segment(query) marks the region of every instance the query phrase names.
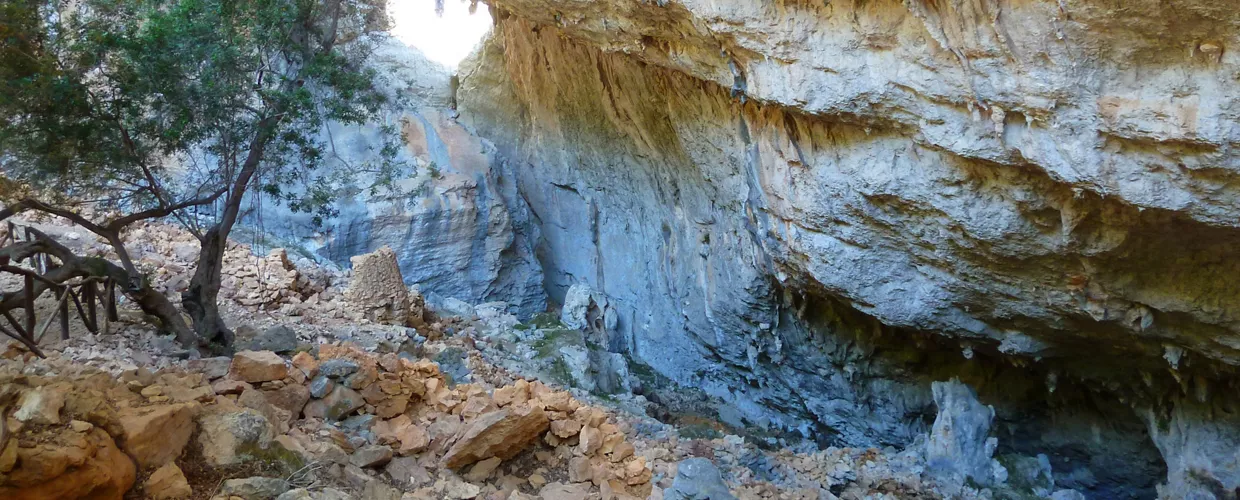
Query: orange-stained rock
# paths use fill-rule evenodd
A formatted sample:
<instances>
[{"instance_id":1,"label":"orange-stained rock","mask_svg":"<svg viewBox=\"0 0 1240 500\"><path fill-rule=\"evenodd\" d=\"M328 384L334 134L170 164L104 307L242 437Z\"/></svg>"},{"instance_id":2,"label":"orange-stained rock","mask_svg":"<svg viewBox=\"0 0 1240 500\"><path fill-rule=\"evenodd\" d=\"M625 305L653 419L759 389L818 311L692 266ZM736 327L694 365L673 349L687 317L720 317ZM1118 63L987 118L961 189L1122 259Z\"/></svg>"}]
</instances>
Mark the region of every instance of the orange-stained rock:
<instances>
[{"instance_id":1,"label":"orange-stained rock","mask_svg":"<svg viewBox=\"0 0 1240 500\"><path fill-rule=\"evenodd\" d=\"M599 429L591 427L585 427L580 430L579 437L579 443L575 450L576 454L586 456L593 455L603 446L603 437L602 433Z\"/></svg>"},{"instance_id":2,"label":"orange-stained rock","mask_svg":"<svg viewBox=\"0 0 1240 500\"><path fill-rule=\"evenodd\" d=\"M194 416L199 406L195 403L176 404L124 409L117 413L123 433L120 439L124 451L134 458L140 468L160 467L174 460L180 455L195 429Z\"/></svg>"},{"instance_id":3,"label":"orange-stained rock","mask_svg":"<svg viewBox=\"0 0 1240 500\"><path fill-rule=\"evenodd\" d=\"M412 393L412 387L407 387L397 378L386 378L366 386L361 393L366 402L374 406L376 415L380 418L390 418L405 412L408 407ZM396 377L390 374L384 374L385 377Z\"/></svg>"},{"instance_id":4,"label":"orange-stained rock","mask_svg":"<svg viewBox=\"0 0 1240 500\"><path fill-rule=\"evenodd\" d=\"M86 499L103 500L120 500L135 482L136 469L132 460L117 447L109 435L99 427L84 433L64 432L32 447L18 449L18 464L0 485L0 498L8 500Z\"/></svg>"},{"instance_id":5,"label":"orange-stained rock","mask_svg":"<svg viewBox=\"0 0 1240 500\"><path fill-rule=\"evenodd\" d=\"M549 420L541 406L516 405L481 415L467 424L456 443L451 447L443 459L444 467L455 469L492 457L507 459L519 453L527 446L535 441L549 426Z\"/></svg>"},{"instance_id":6,"label":"orange-stained rock","mask_svg":"<svg viewBox=\"0 0 1240 500\"><path fill-rule=\"evenodd\" d=\"M289 412L294 419L300 416L304 407L311 398L310 391L306 386L298 384L290 384L282 388L263 392L268 402L273 405Z\"/></svg>"},{"instance_id":7,"label":"orange-stained rock","mask_svg":"<svg viewBox=\"0 0 1240 500\"><path fill-rule=\"evenodd\" d=\"M251 383L256 383L282 379L288 375L288 369L284 360L274 352L268 351L241 351L234 356L229 373L230 378Z\"/></svg>"},{"instance_id":8,"label":"orange-stained rock","mask_svg":"<svg viewBox=\"0 0 1240 500\"><path fill-rule=\"evenodd\" d=\"M578 434L582 427L580 423L574 420L559 420L551 422L550 427L551 433L560 438L567 439Z\"/></svg>"},{"instance_id":9,"label":"orange-stained rock","mask_svg":"<svg viewBox=\"0 0 1240 500\"><path fill-rule=\"evenodd\" d=\"M153 472L145 482L143 492L146 498L153 500L176 500L189 497L192 493L192 489L182 471L175 463L168 463Z\"/></svg>"},{"instance_id":10,"label":"orange-stained rock","mask_svg":"<svg viewBox=\"0 0 1240 500\"><path fill-rule=\"evenodd\" d=\"M529 400L530 394L529 383L523 379L519 379L512 385L495 389L493 396L494 401L499 407L507 406L511 404L524 404Z\"/></svg>"},{"instance_id":11,"label":"orange-stained rock","mask_svg":"<svg viewBox=\"0 0 1240 500\"><path fill-rule=\"evenodd\" d=\"M430 436L422 429L413 423L409 415L400 415L395 418L378 422L372 429L382 444L393 444L398 454L407 455L419 452L425 449L430 444Z\"/></svg>"},{"instance_id":12,"label":"orange-stained rock","mask_svg":"<svg viewBox=\"0 0 1240 500\"><path fill-rule=\"evenodd\" d=\"M313 356L308 353L303 351L296 354L292 359L293 366L301 370L306 377L315 377L318 373L319 363Z\"/></svg>"}]
</instances>

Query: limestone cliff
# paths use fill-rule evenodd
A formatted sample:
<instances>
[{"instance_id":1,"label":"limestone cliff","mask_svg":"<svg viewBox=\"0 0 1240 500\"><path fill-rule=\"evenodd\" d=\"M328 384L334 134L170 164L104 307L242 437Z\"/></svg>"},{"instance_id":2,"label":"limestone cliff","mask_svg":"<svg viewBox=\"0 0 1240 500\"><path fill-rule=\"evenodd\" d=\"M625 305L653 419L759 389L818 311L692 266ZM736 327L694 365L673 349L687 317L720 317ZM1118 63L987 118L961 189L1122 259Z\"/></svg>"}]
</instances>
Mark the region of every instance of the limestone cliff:
<instances>
[{"instance_id":1,"label":"limestone cliff","mask_svg":"<svg viewBox=\"0 0 1240 500\"><path fill-rule=\"evenodd\" d=\"M410 167L410 177L398 180L399 194L392 196L361 189L343 189L334 206L340 213L317 226L309 214L290 213L284 206L256 199L253 206L258 216L246 220L264 233L293 240L307 253L347 268L350 258L388 246L396 252L404 278L435 300L454 298L474 303L505 301L523 318L545 309L541 270L532 250L538 228L528 223L528 210L505 171L509 167L490 144L473 135L452 119L453 77L449 70L425 58L418 50L391 39L372 57L394 99L382 124L363 126L328 125L323 140L330 147L329 156L339 169L355 174L354 186L367 186L365 174L358 174L367 161L374 161L384 141L378 126L396 128L403 143L397 159Z\"/></svg>"},{"instance_id":2,"label":"limestone cliff","mask_svg":"<svg viewBox=\"0 0 1240 500\"><path fill-rule=\"evenodd\" d=\"M536 245L549 294L558 302L573 284L587 284L609 299L609 348L730 402L745 424L798 431L826 442L905 445L927 431L931 381L957 376L976 388L1009 434L999 447L1050 452L1058 480L1100 496L1149 494L1155 481L1168 482L1167 491L1232 491L1240 482L1226 467L1237 451L1203 443L1231 442L1240 429L1208 415L1231 411L1235 365L1240 364L1240 114L1240 10L1208 1L839 0L823 1L661 0L493 0L493 37L459 72L459 121L493 142L508 160L541 238Z\"/></svg>"}]
</instances>

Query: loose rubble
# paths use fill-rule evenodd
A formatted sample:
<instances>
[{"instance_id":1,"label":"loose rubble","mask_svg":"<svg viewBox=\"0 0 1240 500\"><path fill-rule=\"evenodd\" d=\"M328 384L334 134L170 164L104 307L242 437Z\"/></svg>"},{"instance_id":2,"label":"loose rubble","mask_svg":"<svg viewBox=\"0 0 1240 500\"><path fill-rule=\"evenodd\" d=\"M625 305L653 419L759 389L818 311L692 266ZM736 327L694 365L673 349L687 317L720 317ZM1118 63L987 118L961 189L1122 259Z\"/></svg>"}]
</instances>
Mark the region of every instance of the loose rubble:
<instances>
[{"instance_id":1,"label":"loose rubble","mask_svg":"<svg viewBox=\"0 0 1240 500\"><path fill-rule=\"evenodd\" d=\"M12 344L0 357L0 412L6 425L0 435L0 495L4 498L118 498L137 490L144 498L412 499L654 499L697 498L781 499L942 498L945 490L928 471L923 450L829 448L816 451L766 450L739 436L691 437L640 412L643 396L623 395L602 398L573 386L571 369L564 381L548 375L537 354L560 352L552 337L576 338L555 326L522 330L503 303L452 306L453 315L430 312L415 288L405 288L388 249L356 260L353 278L303 262L294 265L282 251L257 259L237 244L225 265L237 278L227 283L223 308L237 327L240 350L234 356L195 359L136 319L120 321L108 335L81 335L47 344L48 359L40 359ZM181 237L147 238L143 261L163 263L162 285L172 294L187 252ZM952 498L994 498L993 491L953 485ZM172 228L150 225L143 234L176 234Z\"/></svg>"}]
</instances>

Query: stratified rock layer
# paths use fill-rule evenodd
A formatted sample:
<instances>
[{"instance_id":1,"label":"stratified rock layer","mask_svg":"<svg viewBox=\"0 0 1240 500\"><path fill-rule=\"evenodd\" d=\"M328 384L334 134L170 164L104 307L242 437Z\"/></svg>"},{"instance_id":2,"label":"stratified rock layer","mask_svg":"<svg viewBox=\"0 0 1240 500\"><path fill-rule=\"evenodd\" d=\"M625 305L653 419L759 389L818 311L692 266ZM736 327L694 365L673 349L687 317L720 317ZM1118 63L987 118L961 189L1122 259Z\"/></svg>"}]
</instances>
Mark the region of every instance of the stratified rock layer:
<instances>
[{"instance_id":1,"label":"stratified rock layer","mask_svg":"<svg viewBox=\"0 0 1240 500\"><path fill-rule=\"evenodd\" d=\"M419 284L421 292L434 299L456 298L473 304L504 300L523 318L546 309L541 270L532 247L538 236L526 204L510 181L509 167L491 146L454 121L451 71L397 40L389 40L371 57L376 68L384 71L393 93L401 92L403 98L386 109L385 124L396 128L403 143L397 145L397 161L409 167L395 183L397 191L344 190L334 206L340 213L318 224L310 215L294 213L274 204L264 205L262 216L250 221L267 232L295 241L324 258L346 267L351 258L387 246L394 250L407 285ZM376 153L386 140L377 127L331 124L323 140L332 143L332 163L354 174L362 165L381 160ZM366 178L358 178L359 185L366 185Z\"/></svg>"},{"instance_id":2,"label":"stratified rock layer","mask_svg":"<svg viewBox=\"0 0 1240 500\"><path fill-rule=\"evenodd\" d=\"M1216 395L1240 358L1240 166L1240 88L1235 83L1240 12L1209 2L927 2L923 1L761 2L687 0L662 2L496 0L494 36L461 71L458 100L462 120L516 161L518 184L542 236L538 250L552 299L561 303L572 286L583 282L606 297L617 318L606 347L631 355L673 379L733 402L749 422L793 428L826 441L875 444L911 442L931 404L929 381L958 374L995 408L998 420L1019 429L1055 428L1018 434L1070 462L1086 447L1098 495L1125 494L1134 477L1158 476L1161 465L1139 415L1168 412L1167 393Z\"/></svg>"}]
</instances>

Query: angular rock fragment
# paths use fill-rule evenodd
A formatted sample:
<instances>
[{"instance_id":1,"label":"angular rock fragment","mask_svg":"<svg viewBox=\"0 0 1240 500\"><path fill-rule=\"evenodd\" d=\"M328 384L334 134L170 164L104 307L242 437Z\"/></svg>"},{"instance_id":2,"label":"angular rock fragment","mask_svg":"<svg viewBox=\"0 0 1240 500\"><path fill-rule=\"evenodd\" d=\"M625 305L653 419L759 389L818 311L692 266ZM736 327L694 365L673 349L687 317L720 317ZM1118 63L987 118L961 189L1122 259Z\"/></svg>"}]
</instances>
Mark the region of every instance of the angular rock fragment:
<instances>
[{"instance_id":1,"label":"angular rock fragment","mask_svg":"<svg viewBox=\"0 0 1240 500\"><path fill-rule=\"evenodd\" d=\"M227 410L217 409L198 417L199 430L197 439L202 451L203 457L208 464L215 466L234 465L254 459L254 452L267 449L274 437L273 425L258 411L246 408L234 408Z\"/></svg>"},{"instance_id":2,"label":"angular rock fragment","mask_svg":"<svg viewBox=\"0 0 1240 500\"><path fill-rule=\"evenodd\" d=\"M408 490L413 489L432 482L432 478L426 468L419 464L416 457L400 457L392 460L388 463L384 470L394 483L404 489Z\"/></svg>"},{"instance_id":3,"label":"angular rock fragment","mask_svg":"<svg viewBox=\"0 0 1240 500\"><path fill-rule=\"evenodd\" d=\"M136 470L132 460L116 447L111 437L97 426L86 433L64 433L56 435L53 439L30 448L17 448L16 467L6 474L0 490L0 498L15 500L29 500L87 498L106 500L120 500L135 482Z\"/></svg>"},{"instance_id":4,"label":"angular rock fragment","mask_svg":"<svg viewBox=\"0 0 1240 500\"><path fill-rule=\"evenodd\" d=\"M368 445L360 448L354 452L350 459L350 463L358 467L364 468L381 466L386 464L392 459L393 455L392 449L388 446L382 445Z\"/></svg>"},{"instance_id":5,"label":"angular rock fragment","mask_svg":"<svg viewBox=\"0 0 1240 500\"><path fill-rule=\"evenodd\" d=\"M545 484L539 491L539 498L543 500L580 500L588 497L590 490L588 485L580 483L564 484L557 482Z\"/></svg>"},{"instance_id":6,"label":"angular rock fragment","mask_svg":"<svg viewBox=\"0 0 1240 500\"><path fill-rule=\"evenodd\" d=\"M430 436L420 427L414 424L408 415L401 415L392 419L378 422L373 429L380 443L395 445L397 453L401 455L407 455L420 452L430 444Z\"/></svg>"},{"instance_id":7,"label":"angular rock fragment","mask_svg":"<svg viewBox=\"0 0 1240 500\"><path fill-rule=\"evenodd\" d=\"M252 383L257 383L283 379L289 373L284 360L274 352L268 351L241 351L234 356L229 371L229 376L234 379Z\"/></svg>"},{"instance_id":8,"label":"angular rock fragment","mask_svg":"<svg viewBox=\"0 0 1240 500\"><path fill-rule=\"evenodd\" d=\"M191 403L176 404L124 409L118 413L119 422L123 430L121 441L124 451L134 458L140 468L160 467L171 462L180 456L195 430L194 418L198 405Z\"/></svg>"},{"instance_id":9,"label":"angular rock fragment","mask_svg":"<svg viewBox=\"0 0 1240 500\"><path fill-rule=\"evenodd\" d=\"M19 400L19 409L12 415L19 421L33 424L46 425L54 425L60 422L59 414L65 403L65 393L62 388L47 386L42 386L25 392Z\"/></svg>"},{"instance_id":10,"label":"angular rock fragment","mask_svg":"<svg viewBox=\"0 0 1240 500\"><path fill-rule=\"evenodd\" d=\"M481 415L467 424L457 441L444 456L442 462L446 468L456 469L492 457L507 459L519 453L549 428L549 421L543 409L538 406L516 405Z\"/></svg>"},{"instance_id":11,"label":"angular rock fragment","mask_svg":"<svg viewBox=\"0 0 1240 500\"><path fill-rule=\"evenodd\" d=\"M238 497L244 500L268 500L276 498L290 489L287 482L283 479L266 477L250 477L224 480L220 488L220 494L228 498Z\"/></svg>"},{"instance_id":12,"label":"angular rock fragment","mask_svg":"<svg viewBox=\"0 0 1240 500\"><path fill-rule=\"evenodd\" d=\"M365 400L360 394L353 390L338 384L327 396L321 399L313 400L306 404L303 411L306 418L316 418L336 421L341 420L350 415L365 404Z\"/></svg>"},{"instance_id":13,"label":"angular rock fragment","mask_svg":"<svg viewBox=\"0 0 1240 500\"><path fill-rule=\"evenodd\" d=\"M291 384L279 389L267 391L263 391L267 401L273 405L290 413L295 418L301 414L304 407L311 398L310 390L305 386L300 384Z\"/></svg>"},{"instance_id":14,"label":"angular rock fragment","mask_svg":"<svg viewBox=\"0 0 1240 500\"><path fill-rule=\"evenodd\" d=\"M308 389L311 396L315 398L323 398L334 389L335 383L328 377L320 375L311 380Z\"/></svg>"},{"instance_id":15,"label":"angular rock fragment","mask_svg":"<svg viewBox=\"0 0 1240 500\"><path fill-rule=\"evenodd\" d=\"M201 373L210 380L214 380L226 376L229 370L232 360L231 358L222 356L187 361L186 367L188 371Z\"/></svg>"},{"instance_id":16,"label":"angular rock fragment","mask_svg":"<svg viewBox=\"0 0 1240 500\"><path fill-rule=\"evenodd\" d=\"M175 463L168 463L153 471L144 484L143 491L146 497L152 500L177 500L186 498L192 495L193 491L182 471Z\"/></svg>"},{"instance_id":17,"label":"angular rock fragment","mask_svg":"<svg viewBox=\"0 0 1240 500\"><path fill-rule=\"evenodd\" d=\"M338 379L346 377L358 371L360 366L357 362L343 358L333 358L319 363L319 373L324 376Z\"/></svg>"}]
</instances>

